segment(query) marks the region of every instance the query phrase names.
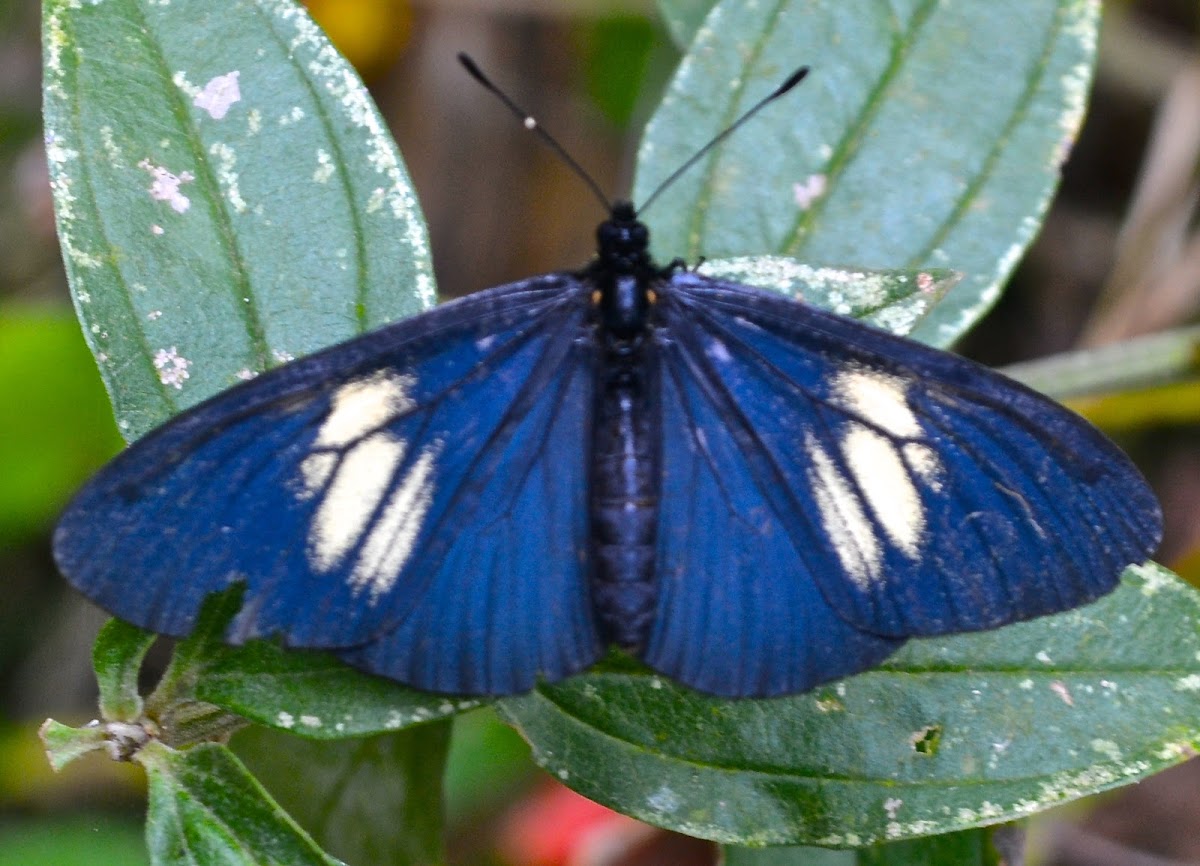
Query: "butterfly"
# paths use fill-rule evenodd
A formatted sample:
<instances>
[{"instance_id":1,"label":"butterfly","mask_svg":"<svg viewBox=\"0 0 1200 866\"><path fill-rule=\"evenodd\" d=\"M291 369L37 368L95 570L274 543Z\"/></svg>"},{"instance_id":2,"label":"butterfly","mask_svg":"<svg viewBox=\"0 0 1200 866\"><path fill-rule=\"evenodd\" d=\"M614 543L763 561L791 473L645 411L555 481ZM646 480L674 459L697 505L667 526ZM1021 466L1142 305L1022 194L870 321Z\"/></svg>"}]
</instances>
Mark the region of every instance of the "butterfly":
<instances>
[{"instance_id":1,"label":"butterfly","mask_svg":"<svg viewBox=\"0 0 1200 866\"><path fill-rule=\"evenodd\" d=\"M207 595L241 583L245 602L227 631L232 642L271 636L288 646L331 650L352 665L421 689L454 694L512 694L584 671L614 644L684 686L723 697L794 694L877 665L910 638L986 629L1082 605L1113 589L1123 568L1148 558L1161 540L1162 514L1144 479L1121 451L1084 420L1049 399L980 365L766 291L702 275L678 262L660 267L648 255L649 233L632 204L617 202L597 231L597 257L582 270L542 275L480 292L285 365L211 398L139 439L86 484L67 508L54 535L54 555L67 580L102 607L140 626L174 636L190 632Z\"/></svg>"}]
</instances>

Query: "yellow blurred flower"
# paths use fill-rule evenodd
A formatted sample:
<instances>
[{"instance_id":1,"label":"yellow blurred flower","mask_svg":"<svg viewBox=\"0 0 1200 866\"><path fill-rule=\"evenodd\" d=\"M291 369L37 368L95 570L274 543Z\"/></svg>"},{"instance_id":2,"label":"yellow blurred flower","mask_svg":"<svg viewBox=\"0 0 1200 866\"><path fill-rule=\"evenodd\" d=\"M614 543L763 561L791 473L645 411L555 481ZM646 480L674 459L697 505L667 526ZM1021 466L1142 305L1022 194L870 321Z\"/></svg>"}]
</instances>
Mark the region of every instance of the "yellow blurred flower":
<instances>
[{"instance_id":1,"label":"yellow blurred flower","mask_svg":"<svg viewBox=\"0 0 1200 866\"><path fill-rule=\"evenodd\" d=\"M380 73L389 67L407 42L411 32L413 15L409 0L305 0L311 15L324 30L334 45L356 68L366 80Z\"/></svg>"}]
</instances>

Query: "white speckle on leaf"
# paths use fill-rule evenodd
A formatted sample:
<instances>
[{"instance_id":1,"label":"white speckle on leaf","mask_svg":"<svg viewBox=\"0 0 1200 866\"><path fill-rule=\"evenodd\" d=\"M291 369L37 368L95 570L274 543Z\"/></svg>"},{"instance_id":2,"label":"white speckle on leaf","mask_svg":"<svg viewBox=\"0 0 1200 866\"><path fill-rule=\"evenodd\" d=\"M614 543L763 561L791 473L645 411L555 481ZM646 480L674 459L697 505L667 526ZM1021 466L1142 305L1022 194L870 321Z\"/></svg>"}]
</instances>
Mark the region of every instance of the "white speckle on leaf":
<instances>
[{"instance_id":1,"label":"white speckle on leaf","mask_svg":"<svg viewBox=\"0 0 1200 866\"><path fill-rule=\"evenodd\" d=\"M247 211L247 205L240 192L239 176L236 170L237 158L236 153L232 147L222 142L214 142L209 149L209 154L215 158L217 179L227 199L236 212L243 213Z\"/></svg>"},{"instance_id":2,"label":"white speckle on leaf","mask_svg":"<svg viewBox=\"0 0 1200 866\"><path fill-rule=\"evenodd\" d=\"M164 167L154 165L147 159L143 159L137 165L151 174L152 180L149 192L152 199L167 202L174 211L182 214L190 208L190 199L181 192L181 185L194 181L194 175L189 171L182 171L177 175L171 172Z\"/></svg>"},{"instance_id":3,"label":"white speckle on leaf","mask_svg":"<svg viewBox=\"0 0 1200 866\"><path fill-rule=\"evenodd\" d=\"M1175 685L1175 690L1180 691L1193 692L1200 691L1200 674L1192 674L1176 680Z\"/></svg>"},{"instance_id":4,"label":"white speckle on leaf","mask_svg":"<svg viewBox=\"0 0 1200 866\"><path fill-rule=\"evenodd\" d=\"M318 183L325 183L335 174L335 166L329 153L322 149L317 149L317 161L318 165L313 174L313 180Z\"/></svg>"},{"instance_id":5,"label":"white speckle on leaf","mask_svg":"<svg viewBox=\"0 0 1200 866\"><path fill-rule=\"evenodd\" d=\"M45 59L47 90L61 97L65 95L61 81L63 71L61 62L63 49L70 43L63 26L59 10L49 11L53 7L47 6L47 12L45 25L46 37L45 41L46 47Z\"/></svg>"},{"instance_id":6,"label":"white speckle on leaf","mask_svg":"<svg viewBox=\"0 0 1200 866\"><path fill-rule=\"evenodd\" d=\"M1122 755L1121 750L1117 743L1110 740L1097 738L1091 740L1090 745L1093 750L1099 753L1108 759L1115 762L1121 760Z\"/></svg>"},{"instance_id":7,"label":"white speckle on leaf","mask_svg":"<svg viewBox=\"0 0 1200 866\"><path fill-rule=\"evenodd\" d=\"M213 120L221 120L226 116L231 106L241 100L239 81L240 72L236 70L213 78L193 97L193 104L210 115Z\"/></svg>"},{"instance_id":8,"label":"white speckle on leaf","mask_svg":"<svg viewBox=\"0 0 1200 866\"><path fill-rule=\"evenodd\" d=\"M1142 595L1148 597L1155 595L1163 589L1174 588L1178 585L1168 572L1158 567L1153 562L1128 566L1127 570L1143 581L1140 591Z\"/></svg>"},{"instance_id":9,"label":"white speckle on leaf","mask_svg":"<svg viewBox=\"0 0 1200 866\"><path fill-rule=\"evenodd\" d=\"M1156 754L1159 759L1165 761L1177 761L1194 758L1197 752L1190 742L1183 741L1164 743Z\"/></svg>"},{"instance_id":10,"label":"white speckle on leaf","mask_svg":"<svg viewBox=\"0 0 1200 866\"><path fill-rule=\"evenodd\" d=\"M176 347L172 346L168 349L158 349L153 357L153 363L158 372L159 378L162 384L178 389L182 388L183 382L190 378L189 368L191 363L188 359L179 355Z\"/></svg>"},{"instance_id":11,"label":"white speckle on leaf","mask_svg":"<svg viewBox=\"0 0 1200 866\"><path fill-rule=\"evenodd\" d=\"M681 805L679 796L669 786L663 785L647 797L647 805L656 812L662 814L673 814Z\"/></svg>"},{"instance_id":12,"label":"white speckle on leaf","mask_svg":"<svg viewBox=\"0 0 1200 866\"><path fill-rule=\"evenodd\" d=\"M1070 691L1066 684L1057 680L1050 683L1050 688L1067 706L1074 706L1074 701Z\"/></svg>"},{"instance_id":13,"label":"white speckle on leaf","mask_svg":"<svg viewBox=\"0 0 1200 866\"><path fill-rule=\"evenodd\" d=\"M837 712L844 711L845 707L843 703L835 697L826 696L815 699L815 705L818 710L823 713Z\"/></svg>"},{"instance_id":14,"label":"white speckle on leaf","mask_svg":"<svg viewBox=\"0 0 1200 866\"><path fill-rule=\"evenodd\" d=\"M148 315L145 317L150 321L155 321L162 317L163 314L163 310L153 310L146 314Z\"/></svg>"},{"instance_id":15,"label":"white speckle on leaf","mask_svg":"<svg viewBox=\"0 0 1200 866\"><path fill-rule=\"evenodd\" d=\"M306 117L306 113L300 106L294 106L287 112L279 117L278 122L280 126L288 126L298 122Z\"/></svg>"},{"instance_id":16,"label":"white speckle on leaf","mask_svg":"<svg viewBox=\"0 0 1200 866\"><path fill-rule=\"evenodd\" d=\"M162 226L157 224L153 224L150 229L151 233L156 236L160 236L164 234L165 230Z\"/></svg>"},{"instance_id":17,"label":"white speckle on leaf","mask_svg":"<svg viewBox=\"0 0 1200 866\"><path fill-rule=\"evenodd\" d=\"M197 99L202 89L191 83L183 70L175 72L172 76L172 82L188 97L193 100Z\"/></svg>"},{"instance_id":18,"label":"white speckle on leaf","mask_svg":"<svg viewBox=\"0 0 1200 866\"><path fill-rule=\"evenodd\" d=\"M115 141L113 127L106 125L102 125L99 131L103 149L110 164L114 167L123 167L122 153L121 149Z\"/></svg>"},{"instance_id":19,"label":"white speckle on leaf","mask_svg":"<svg viewBox=\"0 0 1200 866\"><path fill-rule=\"evenodd\" d=\"M1042 664L1053 664L1052 660L1049 654L1044 650L1040 650L1035 655L1035 659Z\"/></svg>"},{"instance_id":20,"label":"white speckle on leaf","mask_svg":"<svg viewBox=\"0 0 1200 866\"><path fill-rule=\"evenodd\" d=\"M318 728L322 727L322 720L318 717L310 715L301 715L299 719L300 723L305 726L311 728Z\"/></svg>"},{"instance_id":21,"label":"white speckle on leaf","mask_svg":"<svg viewBox=\"0 0 1200 866\"><path fill-rule=\"evenodd\" d=\"M793 184L793 197L796 204L802 211L810 208L814 201L824 194L827 188L827 178L825 174L818 173L811 175L803 181Z\"/></svg>"},{"instance_id":22,"label":"white speckle on leaf","mask_svg":"<svg viewBox=\"0 0 1200 866\"><path fill-rule=\"evenodd\" d=\"M896 798L889 798L884 802L883 807L889 819L893 821L895 820L899 810L903 804L903 800Z\"/></svg>"},{"instance_id":23,"label":"white speckle on leaf","mask_svg":"<svg viewBox=\"0 0 1200 866\"><path fill-rule=\"evenodd\" d=\"M295 722L294 717L289 713L282 711L280 711L277 716L277 724L281 727L289 729L292 728Z\"/></svg>"}]
</instances>

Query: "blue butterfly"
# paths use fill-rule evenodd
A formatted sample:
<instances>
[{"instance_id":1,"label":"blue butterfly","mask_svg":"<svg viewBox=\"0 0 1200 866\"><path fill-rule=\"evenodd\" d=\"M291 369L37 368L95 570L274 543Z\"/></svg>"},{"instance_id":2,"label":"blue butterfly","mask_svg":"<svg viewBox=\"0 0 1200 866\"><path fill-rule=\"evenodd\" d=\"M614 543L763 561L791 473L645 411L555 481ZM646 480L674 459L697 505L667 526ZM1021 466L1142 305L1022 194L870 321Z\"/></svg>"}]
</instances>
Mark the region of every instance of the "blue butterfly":
<instances>
[{"instance_id":1,"label":"blue butterfly","mask_svg":"<svg viewBox=\"0 0 1200 866\"><path fill-rule=\"evenodd\" d=\"M986 629L1074 607L1112 590L1124 568L1151 555L1162 536L1160 507L1130 460L1088 423L1050 400L980 365L767 292L650 260L647 231L631 204L620 202L598 229L598 257L582 271L543 275L483 291L268 372L174 418L127 449L85 486L65 512L54 536L54 557L71 583L107 610L142 627L175 636L190 632L206 595L243 583L244 605L228 629L230 641L274 636L288 646L327 649L356 666L427 691L509 695L583 671L615 644L671 678L700 691L734 698L795 693L878 664L911 637Z\"/></svg>"}]
</instances>

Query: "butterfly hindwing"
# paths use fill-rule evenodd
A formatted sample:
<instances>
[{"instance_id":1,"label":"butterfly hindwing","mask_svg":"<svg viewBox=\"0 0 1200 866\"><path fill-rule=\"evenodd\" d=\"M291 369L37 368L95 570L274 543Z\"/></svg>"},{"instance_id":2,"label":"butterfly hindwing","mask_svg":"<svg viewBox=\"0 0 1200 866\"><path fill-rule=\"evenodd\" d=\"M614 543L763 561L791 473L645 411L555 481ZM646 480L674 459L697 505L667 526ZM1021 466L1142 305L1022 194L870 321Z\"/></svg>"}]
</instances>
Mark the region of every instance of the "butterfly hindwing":
<instances>
[{"instance_id":1,"label":"butterfly hindwing","mask_svg":"<svg viewBox=\"0 0 1200 866\"><path fill-rule=\"evenodd\" d=\"M772 613L779 597L801 593L794 582L813 582L839 619L863 632L893 638L977 630L1078 606L1112 589L1123 566L1149 556L1162 533L1158 506L1128 459L1086 422L1046 398L977 364L760 291L678 272L663 302L667 356L678 377L704 383L674 429L663 424L665 483L672 486L671 468L694 458L675 453L703 441L679 424L696 425L711 444L713 428L694 424L704 414L721 419L724 454L717 462L722 489L737 491L750 511L708 531L738 535L738 520L754 525L754 517L789 536L790 557L783 542L766 549L757 563L739 566L760 576L763 587L738 591L744 629ZM682 617L686 626L659 624L660 631L698 626L699 615L680 603L660 615ZM683 519L666 496L662 525L669 529ZM679 555L664 547L663 575L679 569ZM731 620L725 640L740 639Z\"/></svg>"},{"instance_id":2,"label":"butterfly hindwing","mask_svg":"<svg viewBox=\"0 0 1200 866\"><path fill-rule=\"evenodd\" d=\"M591 662L599 651L590 623L585 580L586 510L572 486L583 484L594 358L576 338L587 309L587 290L569 276L550 276L491 290L293 363L222 394L146 436L88 483L69 507L55 535L55 555L73 583L105 608L137 625L173 635L189 632L205 595L244 580L244 607L231 626L231 637L279 636L288 645L339 649L369 669L442 691L512 691L532 685L539 671L561 677ZM424 636L427 657L418 663L405 655L417 649L406 623L435 622L441 631ZM439 657L486 637L486 662ZM546 624L557 616L575 625L559 634Z\"/></svg>"}]
</instances>

